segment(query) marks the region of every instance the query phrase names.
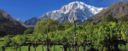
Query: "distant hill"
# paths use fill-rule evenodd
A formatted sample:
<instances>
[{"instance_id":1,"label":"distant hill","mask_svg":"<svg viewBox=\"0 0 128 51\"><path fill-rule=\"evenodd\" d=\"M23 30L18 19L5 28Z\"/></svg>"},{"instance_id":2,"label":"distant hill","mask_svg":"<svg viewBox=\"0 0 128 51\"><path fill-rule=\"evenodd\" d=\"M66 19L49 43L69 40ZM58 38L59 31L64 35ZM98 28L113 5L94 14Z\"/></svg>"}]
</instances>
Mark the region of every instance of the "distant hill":
<instances>
[{"instance_id":1,"label":"distant hill","mask_svg":"<svg viewBox=\"0 0 128 51\"><path fill-rule=\"evenodd\" d=\"M12 18L9 14L2 10L0 10L0 36L6 35L9 34L22 34L26 28L19 22Z\"/></svg>"},{"instance_id":2,"label":"distant hill","mask_svg":"<svg viewBox=\"0 0 128 51\"><path fill-rule=\"evenodd\" d=\"M88 19L94 22L108 21L118 21L116 22L124 21L128 21L128 2L118 2L120 3L116 3L104 10L92 17L90 18L92 19Z\"/></svg>"},{"instance_id":3,"label":"distant hill","mask_svg":"<svg viewBox=\"0 0 128 51\"><path fill-rule=\"evenodd\" d=\"M40 19L37 17L33 17L29 19L24 22L24 24L28 27L34 27L34 26Z\"/></svg>"}]
</instances>

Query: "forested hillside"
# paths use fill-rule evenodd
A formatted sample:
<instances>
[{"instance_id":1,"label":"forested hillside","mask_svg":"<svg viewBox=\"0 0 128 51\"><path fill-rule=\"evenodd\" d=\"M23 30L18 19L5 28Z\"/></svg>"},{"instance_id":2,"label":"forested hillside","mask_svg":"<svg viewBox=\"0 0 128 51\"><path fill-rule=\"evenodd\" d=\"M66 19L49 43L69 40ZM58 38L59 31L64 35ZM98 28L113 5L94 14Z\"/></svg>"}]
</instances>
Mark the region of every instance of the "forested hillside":
<instances>
[{"instance_id":1,"label":"forested hillside","mask_svg":"<svg viewBox=\"0 0 128 51\"><path fill-rule=\"evenodd\" d=\"M2 10L0 10L0 36L2 36L10 34L12 35L17 34L22 34L26 28L25 26L24 26L19 22L11 17L9 14Z\"/></svg>"}]
</instances>

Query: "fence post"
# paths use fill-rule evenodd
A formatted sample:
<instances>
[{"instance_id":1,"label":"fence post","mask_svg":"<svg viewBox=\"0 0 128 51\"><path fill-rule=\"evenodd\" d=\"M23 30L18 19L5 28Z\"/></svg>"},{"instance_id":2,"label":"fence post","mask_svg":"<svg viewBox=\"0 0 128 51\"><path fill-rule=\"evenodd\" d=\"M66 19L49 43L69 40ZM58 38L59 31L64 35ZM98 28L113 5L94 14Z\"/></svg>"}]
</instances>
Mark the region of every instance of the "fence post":
<instances>
[{"instance_id":1,"label":"fence post","mask_svg":"<svg viewBox=\"0 0 128 51\"><path fill-rule=\"evenodd\" d=\"M3 45L2 47L2 51L5 51L5 47Z\"/></svg>"}]
</instances>

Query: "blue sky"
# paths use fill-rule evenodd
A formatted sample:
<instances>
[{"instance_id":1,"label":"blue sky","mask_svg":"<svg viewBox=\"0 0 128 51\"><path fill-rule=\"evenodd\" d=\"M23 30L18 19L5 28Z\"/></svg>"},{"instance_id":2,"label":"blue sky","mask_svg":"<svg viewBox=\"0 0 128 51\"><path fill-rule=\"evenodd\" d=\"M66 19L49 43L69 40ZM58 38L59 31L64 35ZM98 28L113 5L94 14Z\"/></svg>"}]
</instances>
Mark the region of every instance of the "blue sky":
<instances>
[{"instance_id":1,"label":"blue sky","mask_svg":"<svg viewBox=\"0 0 128 51\"><path fill-rule=\"evenodd\" d=\"M13 17L17 19L19 19L23 21L29 19L29 18L37 16L37 17L40 16L49 11L55 10L60 8L64 5L69 3L73 1L76 1L74 0L0 0L0 8L4 10L8 13ZM111 4L116 2L119 0L80 0L78 1L83 1L84 3L98 7L107 7L111 5Z\"/></svg>"}]
</instances>

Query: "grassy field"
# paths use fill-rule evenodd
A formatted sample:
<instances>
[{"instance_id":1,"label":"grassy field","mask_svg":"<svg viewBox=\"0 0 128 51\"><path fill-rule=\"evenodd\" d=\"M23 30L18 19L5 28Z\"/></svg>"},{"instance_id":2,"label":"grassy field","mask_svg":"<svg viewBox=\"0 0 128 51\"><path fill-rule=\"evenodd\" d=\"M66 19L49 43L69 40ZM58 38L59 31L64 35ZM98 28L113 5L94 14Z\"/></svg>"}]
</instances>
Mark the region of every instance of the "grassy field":
<instances>
[{"instance_id":1,"label":"grassy field","mask_svg":"<svg viewBox=\"0 0 128 51\"><path fill-rule=\"evenodd\" d=\"M51 49L51 51L63 51L63 50L62 46L52 46ZM37 51L47 51L46 49L46 45L45 47L44 45L42 50L42 46L38 46L36 50ZM28 51L28 47L26 46L22 46L21 49L21 51L27 51ZM7 47L5 51L15 51L15 49L11 47L8 47L8 49ZM35 48L31 47L31 51L34 51L34 49ZM79 51L82 51L82 48L79 48ZM1 49L0 47L0 51L3 51ZM18 50L16 51L20 51L18 47ZM73 51L73 49L70 50ZM68 49L68 51L69 51L69 50Z\"/></svg>"},{"instance_id":2,"label":"grassy field","mask_svg":"<svg viewBox=\"0 0 128 51\"><path fill-rule=\"evenodd\" d=\"M50 50L53 51L63 51L63 50L62 46L52 46ZM41 45L37 47L36 50L37 51L47 51L46 48L46 46L43 46L43 49ZM119 46L119 47L121 51L128 51L128 45L124 47ZM21 49L21 51L28 51L28 46L22 46ZM7 47L5 51L14 51L16 50L12 47ZM31 51L34 51L34 47L31 46ZM81 46L79 49L79 51L83 51ZM17 51L20 51L19 47ZM1 47L0 50L1 51L2 51ZM73 51L72 47L71 50L72 51ZM69 51L69 50L70 49L66 50ZM88 49L87 47L86 50Z\"/></svg>"},{"instance_id":3,"label":"grassy field","mask_svg":"<svg viewBox=\"0 0 128 51\"><path fill-rule=\"evenodd\" d=\"M52 46L51 49L51 51L62 51L62 46ZM44 45L42 50L42 46L38 46L36 50L37 51L46 51L46 45L45 47ZM26 46L22 46L21 49L21 51L27 51L28 51L28 47ZM15 49L11 47L7 47L5 51L15 51ZM34 51L34 49L35 48L31 47L31 51ZM19 49L18 47L18 51L20 51ZM0 51L2 51L1 48Z\"/></svg>"}]
</instances>

